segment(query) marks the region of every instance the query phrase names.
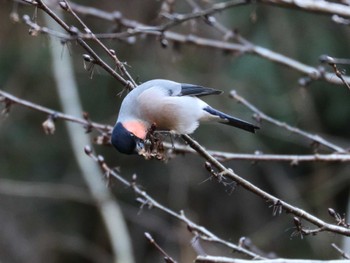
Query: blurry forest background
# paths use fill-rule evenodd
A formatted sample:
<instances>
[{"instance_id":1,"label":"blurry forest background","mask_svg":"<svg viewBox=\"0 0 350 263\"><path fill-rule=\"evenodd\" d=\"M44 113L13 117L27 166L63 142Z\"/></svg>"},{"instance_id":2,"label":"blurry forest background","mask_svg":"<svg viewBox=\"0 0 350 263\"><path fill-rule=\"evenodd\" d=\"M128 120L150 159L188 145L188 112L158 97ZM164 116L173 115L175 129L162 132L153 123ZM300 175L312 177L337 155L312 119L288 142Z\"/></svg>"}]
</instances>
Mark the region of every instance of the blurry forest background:
<instances>
[{"instance_id":1,"label":"blurry forest background","mask_svg":"<svg viewBox=\"0 0 350 263\"><path fill-rule=\"evenodd\" d=\"M55 123L56 129L53 135L46 135L41 125L49 115L15 104L7 108L3 98L0 129L0 262L118 262L111 242L113 238L104 220L78 163L64 121L59 119ZM225 94L204 98L208 103L225 112L252 122L253 111L229 96L232 89L267 115L311 134L316 134L346 150L350 144L350 91L335 74L330 81L322 80L309 81L305 74L257 55L205 47L188 42L181 43L151 35L142 34L121 39L102 39L103 43L114 52L138 84L157 77L220 89ZM110 146L93 144L93 138L99 134L93 129L90 143L96 153L102 155L110 167L119 167L119 174L129 180L136 174L138 185L159 202L177 212L183 210L186 216L223 239L237 244L241 237L247 237L254 245L250 249L256 251L255 246L266 254L287 258L331 259L340 258L340 253L330 245L335 244L349 253L348 238L334 233L324 232L303 237L296 235L292 215L284 213L275 216L271 205L243 188L221 183L211 177L204 165L204 159L196 154L179 154L165 162L120 154ZM56 36L30 31L22 18L24 14L40 26L51 28L43 11L23 2L3 0L0 11L0 89L20 98L59 111L64 111L57 90L50 47L57 43L62 54L68 54L73 63L73 71L83 109L92 121L108 125L114 124L122 98L118 96L124 86L98 65L87 70L89 62L84 61L82 55L88 53L75 41L63 41ZM242 0L247 3L229 8L209 16L189 20L168 29L188 37L196 36L225 42L224 35L212 25L218 22L253 43L320 70L334 74L333 67L319 58L324 54L337 58L349 58L350 35L348 25L330 13L309 11ZM275 196L328 222L337 224L327 210L332 207L343 218L349 204L350 167L348 162L313 161L296 163L275 161L230 160L223 163L242 177ZM220 244L202 241L197 245L192 245L194 235L187 229L185 224L160 210L145 205L141 206L134 191L115 181L108 185L101 171L93 175L113 196L107 195L119 207L125 220L135 262L162 262L163 255L143 236L147 231L169 255L180 262L192 262L198 254L198 246L210 255L241 256ZM192 137L207 149L225 152L252 154L257 151L266 154L282 155L287 154L299 155L319 153L330 154L335 150L315 145L310 139L262 120L259 132L254 135L223 125L202 125ZM161 25L172 20L172 14L188 14L195 12L194 5L205 10L218 1L164 1L148 0L100 1L74 1L76 3L119 15L123 18L149 25ZM95 34L127 31L116 21L108 21L76 12ZM82 28L76 21L52 0L50 6L67 24ZM113 62L95 42L86 40L98 54L114 68ZM80 124L73 124L78 135L73 141L85 136L85 129ZM95 164L80 147L79 154L88 163ZM348 66L336 64L342 75L346 78ZM349 11L346 1L331 1L342 5ZM114 239L118 242L125 242L118 234Z\"/></svg>"}]
</instances>

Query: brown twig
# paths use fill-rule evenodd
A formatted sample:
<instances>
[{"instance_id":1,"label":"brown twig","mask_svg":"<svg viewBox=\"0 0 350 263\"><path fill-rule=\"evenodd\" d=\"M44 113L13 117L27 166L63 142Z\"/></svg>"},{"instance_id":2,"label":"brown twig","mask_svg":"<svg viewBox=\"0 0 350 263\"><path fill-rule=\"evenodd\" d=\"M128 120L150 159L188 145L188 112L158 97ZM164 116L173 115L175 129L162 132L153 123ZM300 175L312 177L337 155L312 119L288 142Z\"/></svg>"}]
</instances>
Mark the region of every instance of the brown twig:
<instances>
[{"instance_id":1,"label":"brown twig","mask_svg":"<svg viewBox=\"0 0 350 263\"><path fill-rule=\"evenodd\" d=\"M96 37L96 36L89 28L80 18L72 8L67 0L63 0L63 2L60 2L60 6L66 11L73 15L74 18L83 26L84 30L87 34L91 36L91 39L97 43L114 61L118 69L120 69L122 73L123 74L127 77L129 81L131 81L133 87L134 87L138 86L129 73L126 69L124 65L118 58L115 51L106 47L102 42L101 40Z\"/></svg>"},{"instance_id":2,"label":"brown twig","mask_svg":"<svg viewBox=\"0 0 350 263\"><path fill-rule=\"evenodd\" d=\"M343 75L339 69L337 67L336 63L348 64L350 61L347 59L339 59L335 58L325 55L324 55L320 57L321 62L326 63L332 67L335 74L344 84L350 91L350 86L348 82L344 79Z\"/></svg>"},{"instance_id":3,"label":"brown twig","mask_svg":"<svg viewBox=\"0 0 350 263\"><path fill-rule=\"evenodd\" d=\"M170 21L157 27L157 31L163 32L169 29L178 25L186 22L187 21L199 18L204 18L209 24L212 22L209 18L209 16L215 13L235 7L248 4L252 1L249 0L232 0L230 1L218 3L214 3L211 7L204 10L202 9L198 9L195 11L188 14L172 14L167 15L167 18L171 20Z\"/></svg>"},{"instance_id":4,"label":"brown twig","mask_svg":"<svg viewBox=\"0 0 350 263\"><path fill-rule=\"evenodd\" d=\"M230 96L234 99L240 103L241 103L251 110L251 111L255 113L256 116L255 116L258 121L263 120L294 133L302 136L306 138L307 138L313 142L316 142L327 147L328 148L335 151L339 153L348 153L345 149L330 142L320 136L316 134L312 134L304 131L300 129L287 124L287 123L279 121L267 115L260 110L255 106L239 95L238 94L238 93L234 90L230 92Z\"/></svg>"},{"instance_id":5,"label":"brown twig","mask_svg":"<svg viewBox=\"0 0 350 263\"><path fill-rule=\"evenodd\" d=\"M262 161L275 161L290 162L291 165L296 165L301 162L313 162L317 161L324 162L350 162L350 154L340 154L336 153L328 154L298 155L267 154L259 152L252 154L235 153L207 150L211 155L222 162L231 160ZM103 142L97 144L105 144L109 141L108 134L112 131L112 126L95 122L91 122L89 119L76 117L53 110L17 97L4 91L0 90L0 97L6 98L8 107L13 103L41 112L46 113L49 117L52 116L56 119L60 119L77 123L83 126L87 131L91 131L91 128L98 130L101 134ZM179 144L171 144L165 143L163 145L173 153L177 154L192 153L196 153L193 149L187 146Z\"/></svg>"},{"instance_id":6,"label":"brown twig","mask_svg":"<svg viewBox=\"0 0 350 263\"><path fill-rule=\"evenodd\" d=\"M350 224L346 222L346 217L345 213L343 217L332 208L328 208L328 212L330 216L332 216L335 220L337 224L338 225L348 228L350 228Z\"/></svg>"},{"instance_id":7,"label":"brown twig","mask_svg":"<svg viewBox=\"0 0 350 263\"><path fill-rule=\"evenodd\" d=\"M123 85L126 87L132 88L135 85L129 81L125 79L114 70L105 62L101 59L93 49L82 39L78 37L77 37L76 41L93 57L95 63L99 65L109 73L117 80ZM37 0L33 1L29 0L25 0L26 3L33 5L43 11L58 23L68 34L72 36L76 36L79 32L79 31L76 27L70 26L69 26L58 16L41 0Z\"/></svg>"},{"instance_id":8,"label":"brown twig","mask_svg":"<svg viewBox=\"0 0 350 263\"><path fill-rule=\"evenodd\" d=\"M341 249L334 243L330 244L332 245L332 247L338 251L344 259L350 259L350 255L346 253Z\"/></svg>"},{"instance_id":9,"label":"brown twig","mask_svg":"<svg viewBox=\"0 0 350 263\"><path fill-rule=\"evenodd\" d=\"M148 241L161 253L164 257L165 262L168 263L176 263L176 261L170 256L168 254L153 238L150 233L146 232L144 234Z\"/></svg>"},{"instance_id":10,"label":"brown twig","mask_svg":"<svg viewBox=\"0 0 350 263\"><path fill-rule=\"evenodd\" d=\"M350 235L350 230L340 226L328 224L316 217L296 207L290 205L265 192L237 175L233 171L228 169L206 151L203 147L186 135L183 135L184 140L196 151L214 166L218 169L220 174L233 180L243 187L275 205L279 205L286 211L294 214L320 227L324 231L328 231L341 234L348 236ZM234 44L221 41L216 41L204 39L207 43L220 45L220 49L224 49L228 44L230 48L234 47L244 53L250 53L259 55L268 58L272 61L287 65L301 72L301 68L305 71L305 65L297 61L291 60L264 48L247 46L240 44ZM126 183L140 196L144 203L158 208L174 216L187 224L191 232L194 232L204 239L220 243L220 239L210 233L206 230L190 221L183 214L179 214L159 204L144 192L137 187L135 181ZM25 1L34 5L43 10L59 23L70 35L75 35L80 32L75 28L69 27L48 8L45 5L42 0L36 1ZM155 28L135 28L135 31L130 33L129 35L142 33L147 34L161 35L169 38L169 32L160 32ZM103 159L92 155L91 151L86 149L87 154L99 163L104 172L115 177L119 177L116 173L106 165ZM104 62L94 52L79 36L77 39L78 43L84 47L95 60ZM311 67L307 67L306 70L311 70L306 73L315 79L325 79L329 81L323 74ZM194 36L186 36L183 40L187 43L192 44L196 43L200 45L201 38ZM117 75L120 79L118 80L125 85L132 85L121 76ZM241 250L236 248L236 251L243 252L250 256L255 255L249 251ZM268 1L271 2L287 2L285 1ZM106 70L114 76L111 72L107 70L109 66ZM334 76L333 73L328 76ZM126 180L118 178L121 181ZM177 36L184 37L178 34ZM116 72L112 70L116 75ZM101 62L96 63L100 64Z\"/></svg>"},{"instance_id":11,"label":"brown twig","mask_svg":"<svg viewBox=\"0 0 350 263\"><path fill-rule=\"evenodd\" d=\"M0 90L0 97L6 98L9 101L13 104L13 103L18 104L31 109L48 114L50 116L54 116L55 119L60 119L69 121L77 123L82 125L85 127L91 127L101 132L105 132L109 133L111 131L112 127L108 125L105 125L94 122L80 118L76 117L53 110L31 102L19 98L15 96L4 91Z\"/></svg>"},{"instance_id":12,"label":"brown twig","mask_svg":"<svg viewBox=\"0 0 350 263\"><path fill-rule=\"evenodd\" d=\"M227 178L232 180L242 187L258 196L264 200L270 203L274 206L278 204L283 210L296 216L302 218L307 221L315 225L325 231L336 233L347 236L350 236L350 229L343 227L327 223L313 215L305 211L286 202L279 199L256 186L238 175L232 170L227 168L221 163L207 152L203 147L189 136L187 135L182 135L182 137L188 144L192 148L206 160L212 164L218 170L219 174Z\"/></svg>"},{"instance_id":13,"label":"brown twig","mask_svg":"<svg viewBox=\"0 0 350 263\"><path fill-rule=\"evenodd\" d=\"M327 154L318 154L318 153L307 155L297 155L275 154L268 154L258 151L252 154L226 152L210 150L207 150L212 156L222 162L234 160L239 160L257 162L269 162L273 161L280 162L288 162L292 165L297 165L302 162L350 162L350 154L335 153ZM196 153L193 149L185 145L177 144L164 143L164 146L167 148L173 153L177 154Z\"/></svg>"},{"instance_id":14,"label":"brown twig","mask_svg":"<svg viewBox=\"0 0 350 263\"><path fill-rule=\"evenodd\" d=\"M319 13L328 15L332 15L336 14L343 17L350 17L350 8L348 5L337 3L326 1L304 0L299 1L291 0L258 0L257 3L270 4L288 8L296 8L305 11Z\"/></svg>"},{"instance_id":15,"label":"brown twig","mask_svg":"<svg viewBox=\"0 0 350 263\"><path fill-rule=\"evenodd\" d=\"M327 154L299 155L282 155L266 154L259 152L253 154L233 153L217 151L207 150L211 155L221 161L237 160L256 161L281 161L290 162L291 165L296 165L301 162L312 162L316 161L325 162L350 162L350 155L337 153ZM37 111L45 113L49 116L54 116L55 119L60 119L77 123L83 125L86 129L93 128L101 132L102 135L110 133L112 126L98 123L82 118L76 117L53 110L17 97L4 91L0 90L0 96L7 99L8 106L11 102ZM168 144L163 144L172 152L177 154L190 153L196 153L193 149L187 146L178 144ZM106 139L103 141L107 141L107 137Z\"/></svg>"},{"instance_id":16,"label":"brown twig","mask_svg":"<svg viewBox=\"0 0 350 263\"><path fill-rule=\"evenodd\" d=\"M208 241L215 243L221 244L231 249L236 252L240 253L247 256L251 258L263 259L262 257L250 251L232 243L224 240L218 237L211 232L203 226L198 225L185 216L184 212L177 213L167 207L164 206L154 199L149 194L136 184L136 175L134 175L132 181L127 180L118 174L115 170L110 168L104 160L103 156L98 156L94 155L90 147L86 146L85 149L85 153L101 166L101 168L105 175L110 178L111 177L122 183L123 185L131 188L139 197L137 200L144 206L152 208L156 208L168 214L186 224L190 232L202 239Z\"/></svg>"},{"instance_id":17,"label":"brown twig","mask_svg":"<svg viewBox=\"0 0 350 263\"><path fill-rule=\"evenodd\" d=\"M228 33L227 38L234 36L238 43L231 43L224 41L205 38L194 35L185 35L162 29L162 25L158 26L148 26L132 20L124 18L120 12L106 12L98 9L71 3L71 9L78 13L85 15L93 16L104 20L116 22L128 29L122 33L100 34L95 34L96 38L110 38L123 39L127 37L140 35L144 34L157 36L167 40L179 43L195 45L199 47L212 48L240 54L253 54L279 64L283 65L299 72L309 77L310 80L324 80L330 83L339 84L343 84L343 81L337 77L334 73L324 72L317 68L310 66L271 50L254 44L232 32L225 28L220 31ZM82 33L75 28L74 32L70 32L69 27L59 23L72 37L72 39L79 38L78 43L82 45L95 59L97 64L102 63L100 58L96 58L97 54L92 55L91 51L83 39L91 39L91 35ZM166 24L167 29L184 22L191 18L194 19L203 16L203 11L199 10L197 13L179 16L177 19ZM112 73L114 69L108 68L107 64L100 65L117 79L122 76L115 76L116 72ZM212 14L218 11L208 8L204 13ZM342 76L345 82L350 83L350 76ZM118 79L124 85L130 87L125 79ZM216 28L220 27L214 20L213 24ZM236 4L241 2L237 0ZM281 3L284 1L276 1ZM265 1L271 3L272 1ZM228 8L220 10L226 10ZM32 1L27 1L31 3Z\"/></svg>"},{"instance_id":18,"label":"brown twig","mask_svg":"<svg viewBox=\"0 0 350 263\"><path fill-rule=\"evenodd\" d=\"M208 255L204 256L197 256L196 260L193 262L200 263L348 263L348 260L319 260L299 259L289 259L283 258L273 259L257 260L253 260L241 259L224 257L218 256L213 256Z\"/></svg>"}]
</instances>

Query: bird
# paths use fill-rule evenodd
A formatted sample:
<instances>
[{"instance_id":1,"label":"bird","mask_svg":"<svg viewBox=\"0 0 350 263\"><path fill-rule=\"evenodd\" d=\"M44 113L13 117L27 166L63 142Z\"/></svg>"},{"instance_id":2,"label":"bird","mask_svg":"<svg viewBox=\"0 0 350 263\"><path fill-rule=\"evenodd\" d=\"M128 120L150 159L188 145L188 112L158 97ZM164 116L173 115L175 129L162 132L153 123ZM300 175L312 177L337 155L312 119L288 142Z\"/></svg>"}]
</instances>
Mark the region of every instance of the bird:
<instances>
[{"instance_id":1,"label":"bird","mask_svg":"<svg viewBox=\"0 0 350 263\"><path fill-rule=\"evenodd\" d=\"M259 127L250 123L234 117L215 109L199 98L209 95L217 95L222 93L222 91L215 89L192 84L180 83L174 81L163 79L154 79L145 82L135 88L126 95L121 104L117 119L111 135L111 144L120 152L126 154L137 154L143 149L146 136L151 127L161 131L167 131L177 134L192 134L197 128L200 122L214 121L236 127L252 133L254 133Z\"/></svg>"}]
</instances>

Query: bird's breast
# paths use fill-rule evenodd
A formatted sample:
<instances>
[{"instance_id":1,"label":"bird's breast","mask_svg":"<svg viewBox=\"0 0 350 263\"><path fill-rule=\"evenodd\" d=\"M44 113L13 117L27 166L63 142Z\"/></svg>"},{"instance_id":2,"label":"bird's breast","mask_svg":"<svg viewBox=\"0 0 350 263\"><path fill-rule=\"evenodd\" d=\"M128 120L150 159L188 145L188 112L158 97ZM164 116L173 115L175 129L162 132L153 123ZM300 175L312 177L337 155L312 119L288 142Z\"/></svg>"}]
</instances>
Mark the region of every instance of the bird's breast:
<instances>
[{"instance_id":1,"label":"bird's breast","mask_svg":"<svg viewBox=\"0 0 350 263\"><path fill-rule=\"evenodd\" d=\"M141 119L147 120L149 123L149 125L155 124L156 128L160 130L170 130L174 131L179 134L192 133L198 126L198 121L200 117L202 110L198 102L198 99L193 97L174 97L166 96L158 97L156 96L147 101L143 100L141 102L140 109Z\"/></svg>"}]
</instances>

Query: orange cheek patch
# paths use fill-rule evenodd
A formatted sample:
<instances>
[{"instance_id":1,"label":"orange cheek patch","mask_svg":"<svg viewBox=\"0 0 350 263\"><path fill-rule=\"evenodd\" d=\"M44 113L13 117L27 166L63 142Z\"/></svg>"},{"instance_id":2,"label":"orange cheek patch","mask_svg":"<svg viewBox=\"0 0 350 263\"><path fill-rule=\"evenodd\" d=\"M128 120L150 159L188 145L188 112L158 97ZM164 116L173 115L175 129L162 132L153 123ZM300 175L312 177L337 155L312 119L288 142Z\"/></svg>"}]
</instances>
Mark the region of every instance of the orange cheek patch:
<instances>
[{"instance_id":1,"label":"orange cheek patch","mask_svg":"<svg viewBox=\"0 0 350 263\"><path fill-rule=\"evenodd\" d=\"M124 122L123 125L127 130L131 132L136 136L141 139L145 139L146 138L147 130L146 126L142 123L137 121L127 121L129 122Z\"/></svg>"}]
</instances>

